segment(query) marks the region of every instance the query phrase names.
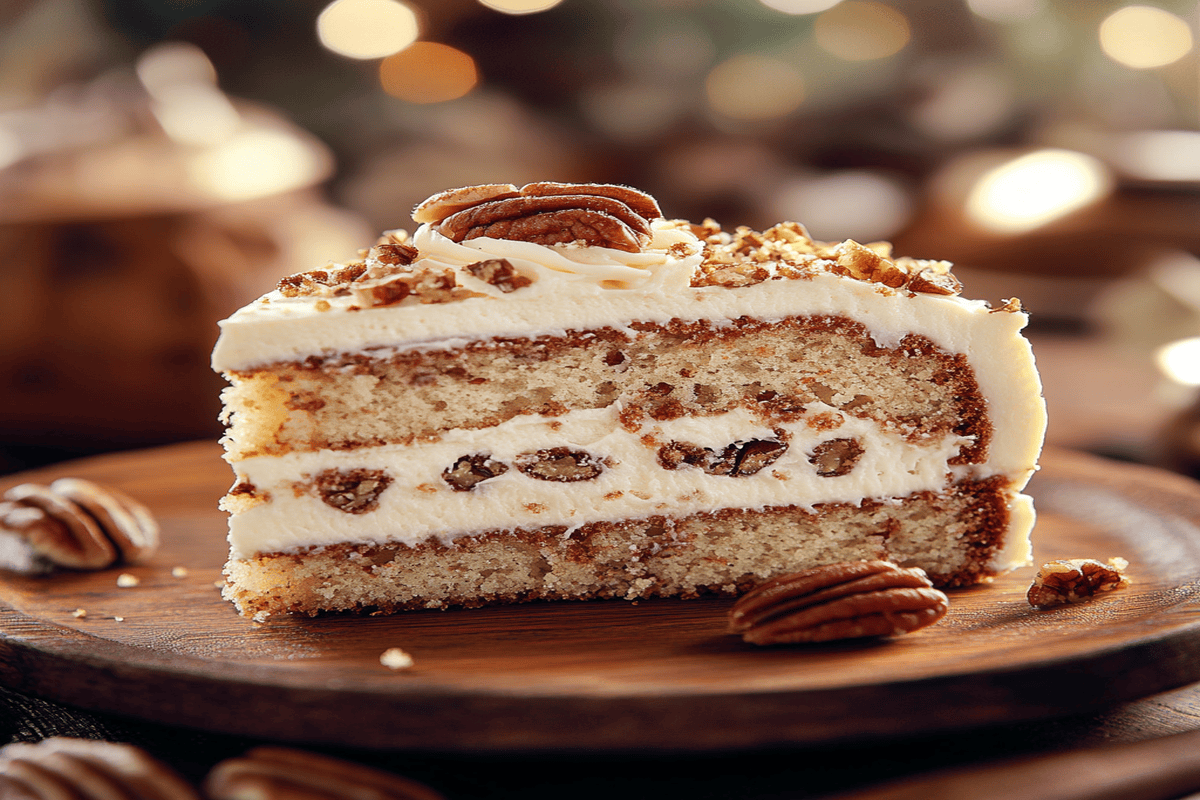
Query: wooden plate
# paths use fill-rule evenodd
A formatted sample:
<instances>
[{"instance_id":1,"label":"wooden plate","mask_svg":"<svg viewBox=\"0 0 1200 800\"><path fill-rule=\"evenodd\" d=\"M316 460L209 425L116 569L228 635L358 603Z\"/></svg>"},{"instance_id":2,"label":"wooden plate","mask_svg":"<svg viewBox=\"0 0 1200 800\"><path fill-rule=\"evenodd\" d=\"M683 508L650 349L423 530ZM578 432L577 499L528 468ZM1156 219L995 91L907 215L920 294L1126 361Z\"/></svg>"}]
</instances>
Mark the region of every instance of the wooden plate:
<instances>
[{"instance_id":1,"label":"wooden plate","mask_svg":"<svg viewBox=\"0 0 1200 800\"><path fill-rule=\"evenodd\" d=\"M1050 451L1033 488L1039 506L1036 559L1124 556L1131 564L1132 587L1086 604L1040 612L1023 599L1034 569L1022 569L988 586L952 592L952 612L937 626L886 642L760 649L723 632L729 600L557 603L369 618L337 616L252 623L219 598L217 583L225 554L224 517L215 507L231 475L212 444L193 444L87 460L5 480L42 480L68 474L116 484L151 504L163 523L165 544L152 563L134 568L36 578L8 575L0 579L0 681L15 689L94 711L115 712L169 724L290 741L374 748L458 751L715 750L933 732L1087 711L1200 680L1200 485L1167 473ZM380 665L381 653L399 646L415 657L415 667L397 672ZM136 587L117 587L120 571L140 578Z\"/></svg>"}]
</instances>

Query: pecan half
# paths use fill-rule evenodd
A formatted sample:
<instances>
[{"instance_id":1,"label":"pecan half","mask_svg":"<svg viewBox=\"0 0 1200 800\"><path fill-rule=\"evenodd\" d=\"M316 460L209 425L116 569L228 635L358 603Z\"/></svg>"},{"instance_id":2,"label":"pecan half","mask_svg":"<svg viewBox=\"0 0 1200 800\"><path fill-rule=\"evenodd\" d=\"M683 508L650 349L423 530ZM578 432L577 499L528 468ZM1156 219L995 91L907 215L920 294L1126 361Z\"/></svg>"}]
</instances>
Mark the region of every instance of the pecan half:
<instances>
[{"instance_id":1,"label":"pecan half","mask_svg":"<svg viewBox=\"0 0 1200 800\"><path fill-rule=\"evenodd\" d=\"M127 744L60 737L54 737L34 744L12 743L0 749L0 796L30 800L105 800L109 798L136 798L140 800L199 800L199 794L176 772L141 749Z\"/></svg>"},{"instance_id":2,"label":"pecan half","mask_svg":"<svg viewBox=\"0 0 1200 800\"><path fill-rule=\"evenodd\" d=\"M519 454L515 459L516 467L529 477L541 480L557 482L574 482L593 479L599 476L604 470L604 462L585 451L573 450L563 447L557 447Z\"/></svg>"},{"instance_id":3,"label":"pecan half","mask_svg":"<svg viewBox=\"0 0 1200 800\"><path fill-rule=\"evenodd\" d=\"M378 506L379 497L393 480L384 470L359 469L343 470L331 469L318 474L314 482L318 494L324 503L341 511L352 514L364 514L375 510Z\"/></svg>"},{"instance_id":4,"label":"pecan half","mask_svg":"<svg viewBox=\"0 0 1200 800\"><path fill-rule=\"evenodd\" d=\"M851 472L865 451L859 441L854 438L839 438L824 441L815 446L809 456L809 461L816 469L818 475L824 477L835 477L845 475Z\"/></svg>"},{"instance_id":5,"label":"pecan half","mask_svg":"<svg viewBox=\"0 0 1200 800\"><path fill-rule=\"evenodd\" d=\"M158 523L148 508L128 495L116 489L79 478L65 477L56 480L50 484L49 490L75 503L95 519L106 536L117 548L121 560L127 563L137 563L144 560L156 551L159 545L160 532Z\"/></svg>"},{"instance_id":6,"label":"pecan half","mask_svg":"<svg viewBox=\"0 0 1200 800\"><path fill-rule=\"evenodd\" d=\"M606 184L576 184L540 182L529 184L519 190L508 184L467 187L436 195L421 203L414 212L415 221L435 224L438 232L457 242L479 237L487 237L526 241L544 245L562 244L581 241L587 245L639 252L651 235L650 220L662 217L657 202L649 195L628 187Z\"/></svg>"},{"instance_id":7,"label":"pecan half","mask_svg":"<svg viewBox=\"0 0 1200 800\"><path fill-rule=\"evenodd\" d=\"M102 569L118 561L118 551L97 520L78 504L42 485L27 483L12 487L3 496L11 504L0 523L7 529L18 533L32 552L35 559L57 566L85 570Z\"/></svg>"},{"instance_id":8,"label":"pecan half","mask_svg":"<svg viewBox=\"0 0 1200 800\"><path fill-rule=\"evenodd\" d=\"M362 765L314 753L273 746L253 748L243 756L219 762L209 773L204 782L204 789L210 800L311 800L316 797L331 800L444 800L443 796L428 786L406 778Z\"/></svg>"},{"instance_id":9,"label":"pecan half","mask_svg":"<svg viewBox=\"0 0 1200 800\"><path fill-rule=\"evenodd\" d=\"M915 568L906 569L886 561L860 561L838 563L776 578L756 587L737 601L730 611L730 632L741 634L745 641L760 645L826 641L850 638L887 636L905 633L930 625L943 617L948 609L948 597L934 587L923 571Z\"/></svg>"},{"instance_id":10,"label":"pecan half","mask_svg":"<svg viewBox=\"0 0 1200 800\"><path fill-rule=\"evenodd\" d=\"M442 478L447 483L456 491L470 491L478 484L507 472L509 468L503 463L492 459L489 454L480 453L461 457L450 467L443 471Z\"/></svg>"},{"instance_id":11,"label":"pecan half","mask_svg":"<svg viewBox=\"0 0 1200 800\"><path fill-rule=\"evenodd\" d=\"M1043 609L1059 605L1080 602L1102 593L1127 587L1131 580L1123 573L1129 564L1124 558L1114 557L1103 563L1093 559L1071 559L1051 561L1041 567L1027 593L1027 601L1034 607Z\"/></svg>"}]
</instances>

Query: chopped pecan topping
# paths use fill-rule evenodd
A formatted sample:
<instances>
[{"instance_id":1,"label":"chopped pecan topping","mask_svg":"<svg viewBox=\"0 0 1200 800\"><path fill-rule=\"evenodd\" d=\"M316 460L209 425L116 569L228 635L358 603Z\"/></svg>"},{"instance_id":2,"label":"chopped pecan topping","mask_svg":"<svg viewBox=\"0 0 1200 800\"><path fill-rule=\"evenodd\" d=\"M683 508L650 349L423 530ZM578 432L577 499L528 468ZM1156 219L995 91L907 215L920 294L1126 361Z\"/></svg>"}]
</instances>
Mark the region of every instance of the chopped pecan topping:
<instances>
[{"instance_id":1,"label":"chopped pecan topping","mask_svg":"<svg viewBox=\"0 0 1200 800\"><path fill-rule=\"evenodd\" d=\"M474 488L478 484L507 472L508 466L499 461L493 460L489 454L474 454L461 457L450 467L443 471L442 478L456 491L468 491Z\"/></svg>"},{"instance_id":2,"label":"chopped pecan topping","mask_svg":"<svg viewBox=\"0 0 1200 800\"><path fill-rule=\"evenodd\" d=\"M946 262L928 262L912 261L909 269L911 276L906 288L914 292L951 296L959 294L962 290L962 284L950 271L950 264ZM898 263L905 262L902 258Z\"/></svg>"},{"instance_id":3,"label":"chopped pecan topping","mask_svg":"<svg viewBox=\"0 0 1200 800\"><path fill-rule=\"evenodd\" d=\"M575 482L597 478L603 471L605 466L603 459L598 459L585 451L571 450L562 446L519 454L514 461L518 469L527 476L540 480L559 482Z\"/></svg>"},{"instance_id":4,"label":"chopped pecan topping","mask_svg":"<svg viewBox=\"0 0 1200 800\"><path fill-rule=\"evenodd\" d=\"M356 301L364 306L377 307L397 304L410 296L415 296L421 304L443 303L480 295L457 285L457 279L452 269L412 269L401 267L385 271L372 269L350 285Z\"/></svg>"},{"instance_id":5,"label":"chopped pecan topping","mask_svg":"<svg viewBox=\"0 0 1200 800\"><path fill-rule=\"evenodd\" d=\"M907 282L909 277L907 272L874 248L860 244L852 240L845 240L836 250L836 262L835 273L848 275L857 279L878 283L894 288L903 287Z\"/></svg>"},{"instance_id":6,"label":"chopped pecan topping","mask_svg":"<svg viewBox=\"0 0 1200 800\"><path fill-rule=\"evenodd\" d=\"M330 469L319 474L314 481L314 485L323 502L330 506L346 513L361 514L373 511L377 508L380 496L393 480L383 469L360 469L344 470Z\"/></svg>"},{"instance_id":7,"label":"chopped pecan topping","mask_svg":"<svg viewBox=\"0 0 1200 800\"><path fill-rule=\"evenodd\" d=\"M839 438L822 442L814 447L809 456L809 461L816 468L817 474L823 477L833 477L845 475L852 471L865 450L856 438Z\"/></svg>"},{"instance_id":8,"label":"chopped pecan topping","mask_svg":"<svg viewBox=\"0 0 1200 800\"><path fill-rule=\"evenodd\" d=\"M658 462L664 469L673 470L685 465L698 467L708 474L737 477L754 475L777 460L788 448L787 443L776 440L752 440L730 444L719 452L687 443L672 441L658 450Z\"/></svg>"},{"instance_id":9,"label":"chopped pecan topping","mask_svg":"<svg viewBox=\"0 0 1200 800\"><path fill-rule=\"evenodd\" d=\"M1103 563L1093 559L1072 559L1052 561L1041 566L1027 594L1028 603L1037 608L1048 608L1058 605L1080 602L1102 593L1127 587L1131 580L1123 573L1129 564L1124 558L1114 557Z\"/></svg>"},{"instance_id":10,"label":"chopped pecan topping","mask_svg":"<svg viewBox=\"0 0 1200 800\"><path fill-rule=\"evenodd\" d=\"M102 798L136 798L140 800L199 800L199 795L179 774L141 749L128 744L61 737L52 737L34 744L13 742L0 749L0 796L25 800L98 800Z\"/></svg>"},{"instance_id":11,"label":"chopped pecan topping","mask_svg":"<svg viewBox=\"0 0 1200 800\"><path fill-rule=\"evenodd\" d=\"M533 283L530 279L518 273L507 259L489 259L467 265L465 269L474 277L496 287L506 294Z\"/></svg>"},{"instance_id":12,"label":"chopped pecan topping","mask_svg":"<svg viewBox=\"0 0 1200 800\"><path fill-rule=\"evenodd\" d=\"M205 794L212 800L243 800L248 797L260 800L366 800L443 800L442 795L425 785L397 775L336 758L309 752L274 746L262 746L251 750L241 757L228 759L216 765L209 773L204 783Z\"/></svg>"},{"instance_id":13,"label":"chopped pecan topping","mask_svg":"<svg viewBox=\"0 0 1200 800\"><path fill-rule=\"evenodd\" d=\"M773 579L756 587L738 600L729 612L730 632L740 634L746 642L762 645L829 641L839 639L898 635L927 626L941 619L948 610L948 597L934 587L923 571L915 568L905 569L885 561L860 561L833 564Z\"/></svg>"},{"instance_id":14,"label":"chopped pecan topping","mask_svg":"<svg viewBox=\"0 0 1200 800\"><path fill-rule=\"evenodd\" d=\"M419 251L413 246L399 242L389 242L378 244L371 248L367 258L383 264L401 266L410 264L419 256Z\"/></svg>"},{"instance_id":15,"label":"chopped pecan topping","mask_svg":"<svg viewBox=\"0 0 1200 800\"><path fill-rule=\"evenodd\" d=\"M348 284L360 277L366 269L366 264L356 262L332 269L310 271L284 277L279 282L277 288L286 297L314 296L327 297L346 293Z\"/></svg>"},{"instance_id":16,"label":"chopped pecan topping","mask_svg":"<svg viewBox=\"0 0 1200 800\"><path fill-rule=\"evenodd\" d=\"M8 567L22 571L43 572L54 566L76 569L102 569L120 561L133 563L144 560L157 549L159 542L159 527L151 512L142 504L114 488L75 478L60 478L48 487L29 483L11 487L4 496L6 502L0 503L0 528L16 535L21 544Z\"/></svg>"}]
</instances>

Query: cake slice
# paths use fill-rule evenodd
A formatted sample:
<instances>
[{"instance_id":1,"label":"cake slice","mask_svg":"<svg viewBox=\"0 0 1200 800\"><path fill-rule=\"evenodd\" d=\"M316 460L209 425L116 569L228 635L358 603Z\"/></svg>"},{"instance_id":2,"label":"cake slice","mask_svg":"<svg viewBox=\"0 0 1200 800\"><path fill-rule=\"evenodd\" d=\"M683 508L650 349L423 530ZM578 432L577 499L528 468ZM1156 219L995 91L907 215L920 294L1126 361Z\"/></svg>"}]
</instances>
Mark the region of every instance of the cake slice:
<instances>
[{"instance_id":1,"label":"cake slice","mask_svg":"<svg viewBox=\"0 0 1200 800\"><path fill-rule=\"evenodd\" d=\"M245 615L352 610L375 612L553 599L626 598L732 593L771 577L841 560L880 559L923 568L942 588L973 584L1027 562L1034 509L1021 490L1033 472L1045 428L1044 404L1018 301L997 308L962 298L948 263L891 257L888 244L818 243L796 222L761 231L663 219L654 198L625 186L542 183L469 187L436 195L415 208L416 234L392 231L354 261L284 278L277 289L223 321L212 364L232 385L224 391L225 451L237 479L222 504L230 516L226 595Z\"/></svg>"}]
</instances>

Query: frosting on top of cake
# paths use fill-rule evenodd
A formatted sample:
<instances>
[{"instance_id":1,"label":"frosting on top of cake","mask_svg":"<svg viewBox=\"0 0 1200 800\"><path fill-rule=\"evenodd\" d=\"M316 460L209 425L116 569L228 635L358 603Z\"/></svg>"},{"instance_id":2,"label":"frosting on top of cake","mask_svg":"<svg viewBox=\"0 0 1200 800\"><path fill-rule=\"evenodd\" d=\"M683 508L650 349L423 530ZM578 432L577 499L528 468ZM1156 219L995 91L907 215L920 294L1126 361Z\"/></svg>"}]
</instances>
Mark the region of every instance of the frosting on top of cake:
<instances>
[{"instance_id":1,"label":"frosting on top of cake","mask_svg":"<svg viewBox=\"0 0 1200 800\"><path fill-rule=\"evenodd\" d=\"M238 372L274 363L382 348L442 348L496 336L537 336L598 327L626 328L631 322L744 315L765 319L804 314L846 316L864 321L880 343L897 341L907 332L920 332L951 352L965 352L938 318L988 313L986 304L957 297L961 287L945 262L892 257L888 243L824 243L813 240L799 223L782 223L760 233L741 226L730 234L710 219L699 225L656 217L657 205L649 196L624 186L540 183L518 189L510 184L469 187L434 196L417 207L413 219L423 222L411 239L405 231L391 231L357 260L283 278L277 289L221 323L222 333L213 354L213 369ZM1018 303L999 310L1019 311Z\"/></svg>"}]
</instances>

